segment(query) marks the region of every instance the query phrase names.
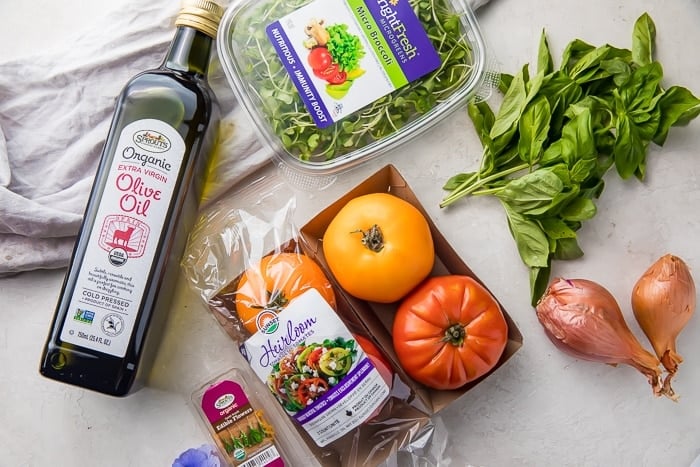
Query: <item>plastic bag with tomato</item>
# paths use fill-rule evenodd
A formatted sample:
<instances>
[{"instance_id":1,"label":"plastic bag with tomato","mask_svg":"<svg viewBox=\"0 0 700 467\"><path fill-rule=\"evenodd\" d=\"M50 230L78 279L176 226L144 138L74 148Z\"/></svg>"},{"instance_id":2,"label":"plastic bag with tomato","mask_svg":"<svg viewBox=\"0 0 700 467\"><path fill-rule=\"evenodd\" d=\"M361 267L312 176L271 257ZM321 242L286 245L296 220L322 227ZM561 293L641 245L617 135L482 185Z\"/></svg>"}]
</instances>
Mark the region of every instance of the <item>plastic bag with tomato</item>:
<instances>
[{"instance_id":1,"label":"plastic bag with tomato","mask_svg":"<svg viewBox=\"0 0 700 467\"><path fill-rule=\"evenodd\" d=\"M234 340L242 342L268 324L269 318L273 317L297 297L310 289L316 289L332 308L336 307L334 290L329 280L315 261L305 254L293 218L295 203L293 192L281 182L273 178L256 181L254 185L218 202L202 214L191 233L182 265L186 277L220 323Z\"/></svg>"},{"instance_id":2,"label":"plastic bag with tomato","mask_svg":"<svg viewBox=\"0 0 700 467\"><path fill-rule=\"evenodd\" d=\"M259 348L249 348L248 343L269 340L282 358L263 376L252 364L250 368L273 394L289 417L298 421L308 409L334 399L324 396L332 391L347 399L363 389L354 385L353 377L362 367L374 376L364 380L377 389L367 399L382 395L377 404L361 408L366 399L358 398L342 415L350 420L357 416L356 424L344 434L319 444L319 437L302 429L303 424L296 423L298 431L317 460L325 465L376 465L400 446L409 446L411 435L431 426L430 418L407 401L413 396L396 376L390 361L380 349L343 294L337 293L327 274L310 255L294 221L295 195L291 187L274 177L260 180L214 204L202 214L191 234L182 264L185 277L229 335L236 341L249 362L260 360ZM311 298L314 304L311 309L335 316L344 331L315 334L281 350L272 337L275 326L281 326L277 316L286 311L296 313L295 305Z\"/></svg>"}]
</instances>

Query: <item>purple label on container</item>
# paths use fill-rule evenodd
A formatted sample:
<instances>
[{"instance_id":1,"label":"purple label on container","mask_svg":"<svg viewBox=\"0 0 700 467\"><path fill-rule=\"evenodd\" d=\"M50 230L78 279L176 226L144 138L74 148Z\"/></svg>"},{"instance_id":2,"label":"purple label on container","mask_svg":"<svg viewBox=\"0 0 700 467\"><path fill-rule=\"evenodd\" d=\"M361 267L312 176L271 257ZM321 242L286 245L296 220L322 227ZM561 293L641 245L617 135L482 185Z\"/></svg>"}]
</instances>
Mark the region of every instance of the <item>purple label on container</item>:
<instances>
[{"instance_id":1,"label":"purple label on container","mask_svg":"<svg viewBox=\"0 0 700 467\"><path fill-rule=\"evenodd\" d=\"M369 359L365 358L341 380L338 385L332 388L328 393L308 407L295 414L294 417L299 423L303 424L311 421L321 415L333 405L338 400L342 399L356 388L374 367Z\"/></svg>"},{"instance_id":2,"label":"purple label on container","mask_svg":"<svg viewBox=\"0 0 700 467\"><path fill-rule=\"evenodd\" d=\"M241 386L233 381L225 380L210 387L204 394L201 403L201 407L207 418L212 423L216 423L228 415L249 405L249 400Z\"/></svg>"},{"instance_id":3,"label":"purple label on container","mask_svg":"<svg viewBox=\"0 0 700 467\"><path fill-rule=\"evenodd\" d=\"M310 112L314 121L319 128L323 128L332 124L328 111L324 103L320 98L315 87L313 86L311 78L302 64L299 56L296 52L280 23L277 21L268 26L266 29L267 34L288 72L291 79L298 91L305 105Z\"/></svg>"},{"instance_id":4,"label":"purple label on container","mask_svg":"<svg viewBox=\"0 0 700 467\"><path fill-rule=\"evenodd\" d=\"M439 56L434 48L423 27L408 1L372 0L365 0L364 3L371 14L409 82L413 81L438 68L441 64Z\"/></svg>"}]
</instances>

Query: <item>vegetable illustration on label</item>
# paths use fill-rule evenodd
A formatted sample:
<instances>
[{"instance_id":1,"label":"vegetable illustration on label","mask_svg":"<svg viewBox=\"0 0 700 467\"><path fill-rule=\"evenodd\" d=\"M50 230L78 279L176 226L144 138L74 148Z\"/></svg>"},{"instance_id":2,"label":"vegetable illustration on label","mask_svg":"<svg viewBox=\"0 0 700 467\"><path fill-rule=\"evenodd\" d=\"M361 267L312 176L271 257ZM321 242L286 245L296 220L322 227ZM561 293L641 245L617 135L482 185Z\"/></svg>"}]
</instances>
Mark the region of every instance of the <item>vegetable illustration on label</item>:
<instances>
[{"instance_id":1,"label":"vegetable illustration on label","mask_svg":"<svg viewBox=\"0 0 700 467\"><path fill-rule=\"evenodd\" d=\"M306 27L306 32L311 36L303 44L310 50L307 60L317 78L327 81L326 91L334 100L341 100L349 91L355 79L363 75L366 71L359 67L360 60L365 54L364 48L358 36L350 33L346 24L336 24L327 28L323 26L325 20L312 19Z\"/></svg>"},{"instance_id":2,"label":"vegetable illustration on label","mask_svg":"<svg viewBox=\"0 0 700 467\"><path fill-rule=\"evenodd\" d=\"M440 59L409 3L383 0L316 0L302 6L266 27L267 35L317 127L325 128L372 102L440 67ZM366 75L361 84L357 80Z\"/></svg>"}]
</instances>

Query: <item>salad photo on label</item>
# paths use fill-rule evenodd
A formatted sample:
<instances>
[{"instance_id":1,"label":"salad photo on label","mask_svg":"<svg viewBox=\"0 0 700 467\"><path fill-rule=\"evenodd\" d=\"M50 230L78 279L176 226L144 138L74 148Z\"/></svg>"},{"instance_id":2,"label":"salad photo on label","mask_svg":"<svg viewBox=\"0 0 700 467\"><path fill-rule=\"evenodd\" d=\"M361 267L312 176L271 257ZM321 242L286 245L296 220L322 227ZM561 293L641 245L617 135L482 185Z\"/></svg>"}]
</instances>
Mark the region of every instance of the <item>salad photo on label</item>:
<instances>
[{"instance_id":1,"label":"salad photo on label","mask_svg":"<svg viewBox=\"0 0 700 467\"><path fill-rule=\"evenodd\" d=\"M346 340L342 338L337 338L333 340L326 339L322 343L300 344L294 348L274 366L267 382L271 391L287 411L296 412L310 405L316 400L321 397L332 387L338 384L349 371L357 356L356 344L354 340Z\"/></svg>"}]
</instances>

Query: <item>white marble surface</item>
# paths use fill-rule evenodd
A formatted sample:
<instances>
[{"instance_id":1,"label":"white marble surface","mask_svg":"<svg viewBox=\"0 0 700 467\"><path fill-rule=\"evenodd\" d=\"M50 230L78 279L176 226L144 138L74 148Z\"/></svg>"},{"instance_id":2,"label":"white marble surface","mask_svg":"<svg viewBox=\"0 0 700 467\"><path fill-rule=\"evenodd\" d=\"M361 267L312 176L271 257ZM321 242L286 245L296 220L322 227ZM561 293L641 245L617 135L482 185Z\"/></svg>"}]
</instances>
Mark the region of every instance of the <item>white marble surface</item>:
<instances>
[{"instance_id":1,"label":"white marble surface","mask_svg":"<svg viewBox=\"0 0 700 467\"><path fill-rule=\"evenodd\" d=\"M644 378L630 367L616 367L578 361L558 352L543 334L529 301L527 272L521 264L499 205L492 199L465 200L448 210L439 210L442 183L454 173L477 167L480 147L465 112L461 110L424 136L344 176L323 194L300 195L298 219L302 223L324 205L385 164L393 162L412 185L432 217L458 251L501 300L524 334L524 346L502 369L459 400L438 418L449 431L441 466L688 466L700 452L700 316L693 319L679 339L679 350L686 358L675 386L682 398L679 403L653 398ZM125 399L114 399L42 379L38 373L39 357L65 271L35 271L0 280L0 454L0 466L168 466L181 451L208 441L188 405L189 392L207 376L227 367L236 350L186 287L177 287L171 317L147 388ZM646 182L609 177L596 217L580 230L580 243L586 254L582 260L556 264L554 274L598 280L617 296L634 332L646 342L631 317L628 298L636 278L657 258L668 251L685 258L700 280L700 122L694 122L689 128L673 129L665 148L651 148ZM495 0L477 15L491 47L504 71L512 72L526 62L534 62L540 30L546 28L555 58L575 36L594 44L608 43L629 47L634 19L647 10L657 25L657 56L664 66L666 83L685 85L700 94L700 63L696 49L700 39L700 1L692 0L655 1L651 0ZM99 13L106 1L67 1L29 0L25 2L0 1L0 57L17 57L50 41L55 42L80 25L74 15L86 18Z\"/></svg>"}]
</instances>

